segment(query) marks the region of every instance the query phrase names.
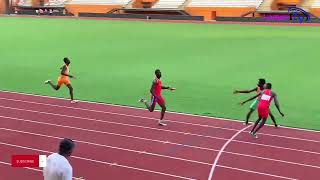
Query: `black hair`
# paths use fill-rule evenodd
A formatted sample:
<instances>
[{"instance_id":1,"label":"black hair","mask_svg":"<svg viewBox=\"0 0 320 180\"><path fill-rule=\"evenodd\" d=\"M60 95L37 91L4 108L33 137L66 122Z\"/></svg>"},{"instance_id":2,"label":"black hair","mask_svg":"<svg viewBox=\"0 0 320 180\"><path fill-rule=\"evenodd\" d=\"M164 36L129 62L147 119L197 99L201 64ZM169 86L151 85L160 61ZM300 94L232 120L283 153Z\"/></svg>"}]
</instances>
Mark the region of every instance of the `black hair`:
<instances>
[{"instance_id":1,"label":"black hair","mask_svg":"<svg viewBox=\"0 0 320 180\"><path fill-rule=\"evenodd\" d=\"M59 154L65 156L70 156L73 149L74 149L75 145L75 143L70 139L66 138L64 139L60 142L59 149Z\"/></svg>"},{"instance_id":2,"label":"black hair","mask_svg":"<svg viewBox=\"0 0 320 180\"><path fill-rule=\"evenodd\" d=\"M156 74L160 72L160 69L156 69L155 71L155 75Z\"/></svg>"},{"instance_id":3,"label":"black hair","mask_svg":"<svg viewBox=\"0 0 320 180\"><path fill-rule=\"evenodd\" d=\"M63 60L65 64L70 64L70 62L69 58L65 57Z\"/></svg>"},{"instance_id":4,"label":"black hair","mask_svg":"<svg viewBox=\"0 0 320 180\"><path fill-rule=\"evenodd\" d=\"M267 83L266 85L266 89L271 89L272 88L272 84L271 83Z\"/></svg>"},{"instance_id":5,"label":"black hair","mask_svg":"<svg viewBox=\"0 0 320 180\"><path fill-rule=\"evenodd\" d=\"M262 78L260 80L259 78L259 83L263 85L266 83L266 80Z\"/></svg>"}]
</instances>

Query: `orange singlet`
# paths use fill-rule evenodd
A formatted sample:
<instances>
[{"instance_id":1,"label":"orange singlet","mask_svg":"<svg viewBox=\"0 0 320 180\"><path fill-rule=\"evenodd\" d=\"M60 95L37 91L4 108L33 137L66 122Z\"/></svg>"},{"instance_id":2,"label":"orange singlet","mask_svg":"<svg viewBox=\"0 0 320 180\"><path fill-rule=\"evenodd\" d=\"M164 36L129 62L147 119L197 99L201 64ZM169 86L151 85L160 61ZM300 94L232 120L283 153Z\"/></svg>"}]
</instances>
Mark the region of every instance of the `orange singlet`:
<instances>
[{"instance_id":1,"label":"orange singlet","mask_svg":"<svg viewBox=\"0 0 320 180\"><path fill-rule=\"evenodd\" d=\"M69 77L70 76L60 75L60 77L58 79L58 84L57 82L58 86L64 85L62 84L67 85L71 84ZM64 73L68 75L69 75L69 71L70 73L69 68L67 65L63 65L67 68L66 69Z\"/></svg>"}]
</instances>

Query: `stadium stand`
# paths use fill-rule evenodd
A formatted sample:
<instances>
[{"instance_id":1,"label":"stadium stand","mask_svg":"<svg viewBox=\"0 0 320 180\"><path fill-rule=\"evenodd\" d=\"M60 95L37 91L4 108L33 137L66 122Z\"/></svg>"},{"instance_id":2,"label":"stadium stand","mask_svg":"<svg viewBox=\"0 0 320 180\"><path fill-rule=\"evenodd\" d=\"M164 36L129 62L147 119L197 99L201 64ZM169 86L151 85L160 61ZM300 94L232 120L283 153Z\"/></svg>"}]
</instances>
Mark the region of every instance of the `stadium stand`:
<instances>
[{"instance_id":1,"label":"stadium stand","mask_svg":"<svg viewBox=\"0 0 320 180\"><path fill-rule=\"evenodd\" d=\"M239 17L245 13L256 10L262 2L264 0L192 0L187 6L186 8L185 8L187 12L193 15L200 16L204 16L205 21L206 20L214 20L216 16L233 17Z\"/></svg>"},{"instance_id":2,"label":"stadium stand","mask_svg":"<svg viewBox=\"0 0 320 180\"><path fill-rule=\"evenodd\" d=\"M311 14L320 17L320 0L15 0L16 5L20 6L20 9L33 8L38 8L43 6L48 8L61 7L66 9L66 11L72 15L78 16L79 13L124 14L154 14L171 15L194 16L202 16L207 21L214 20L218 17L225 17L229 18L234 17L260 17L267 14L283 14L288 13L288 7L294 6L302 8ZM0 6L0 12L4 13L6 8L3 2Z\"/></svg>"},{"instance_id":3,"label":"stadium stand","mask_svg":"<svg viewBox=\"0 0 320 180\"><path fill-rule=\"evenodd\" d=\"M3 14L7 13L8 8L8 4L7 3L9 2L4 1L0 1L0 13Z\"/></svg>"},{"instance_id":4,"label":"stadium stand","mask_svg":"<svg viewBox=\"0 0 320 180\"><path fill-rule=\"evenodd\" d=\"M15 4L19 6L62 6L68 1L70 0L48 0L40 1L24 0L17 0Z\"/></svg>"},{"instance_id":5,"label":"stadium stand","mask_svg":"<svg viewBox=\"0 0 320 180\"><path fill-rule=\"evenodd\" d=\"M320 8L320 0L316 0L312 5L313 8Z\"/></svg>"},{"instance_id":6,"label":"stadium stand","mask_svg":"<svg viewBox=\"0 0 320 180\"><path fill-rule=\"evenodd\" d=\"M300 7L307 11L311 11L310 10L313 5L315 1L316 0L302 0L301 4L298 6Z\"/></svg>"},{"instance_id":7,"label":"stadium stand","mask_svg":"<svg viewBox=\"0 0 320 180\"><path fill-rule=\"evenodd\" d=\"M275 8L274 5L275 4L274 1L276 0L263 0L263 1L257 9L257 10L262 11L270 11Z\"/></svg>"},{"instance_id":8,"label":"stadium stand","mask_svg":"<svg viewBox=\"0 0 320 180\"><path fill-rule=\"evenodd\" d=\"M310 1L309 4L311 6L310 8L310 12L314 15L318 17L320 17L320 0L307 0Z\"/></svg>"},{"instance_id":9,"label":"stadium stand","mask_svg":"<svg viewBox=\"0 0 320 180\"><path fill-rule=\"evenodd\" d=\"M60 16L73 16L64 9L65 3L66 3L71 0L22 0L15 0L17 1L12 1L12 8L10 12L10 13L14 14L33 15L41 15Z\"/></svg>"},{"instance_id":10,"label":"stadium stand","mask_svg":"<svg viewBox=\"0 0 320 180\"><path fill-rule=\"evenodd\" d=\"M196 7L257 7L261 4L262 0L192 0L189 5L189 6Z\"/></svg>"},{"instance_id":11,"label":"stadium stand","mask_svg":"<svg viewBox=\"0 0 320 180\"><path fill-rule=\"evenodd\" d=\"M160 0L151 8L158 8L173 9L177 9L181 7L185 2L187 0Z\"/></svg>"},{"instance_id":12,"label":"stadium stand","mask_svg":"<svg viewBox=\"0 0 320 180\"><path fill-rule=\"evenodd\" d=\"M32 4L32 0L19 0L21 1L17 1L17 5L22 6L31 6Z\"/></svg>"},{"instance_id":13,"label":"stadium stand","mask_svg":"<svg viewBox=\"0 0 320 180\"><path fill-rule=\"evenodd\" d=\"M131 0L72 0L67 4L76 4L93 5L124 5L128 4Z\"/></svg>"},{"instance_id":14,"label":"stadium stand","mask_svg":"<svg viewBox=\"0 0 320 180\"><path fill-rule=\"evenodd\" d=\"M68 11L75 15L77 15L82 12L88 13L86 12L99 13L106 13L111 10L116 8L120 8L124 7L129 4L132 0L71 0L70 2L66 3L66 5L65 6Z\"/></svg>"},{"instance_id":15,"label":"stadium stand","mask_svg":"<svg viewBox=\"0 0 320 180\"><path fill-rule=\"evenodd\" d=\"M301 4L302 0L276 0L275 3L275 9L278 10L282 10L287 11L288 8L293 6L297 6L297 7Z\"/></svg>"},{"instance_id":16,"label":"stadium stand","mask_svg":"<svg viewBox=\"0 0 320 180\"><path fill-rule=\"evenodd\" d=\"M69 1L67 0L49 0L46 4L45 2L45 6L65 6L63 5Z\"/></svg>"}]
</instances>

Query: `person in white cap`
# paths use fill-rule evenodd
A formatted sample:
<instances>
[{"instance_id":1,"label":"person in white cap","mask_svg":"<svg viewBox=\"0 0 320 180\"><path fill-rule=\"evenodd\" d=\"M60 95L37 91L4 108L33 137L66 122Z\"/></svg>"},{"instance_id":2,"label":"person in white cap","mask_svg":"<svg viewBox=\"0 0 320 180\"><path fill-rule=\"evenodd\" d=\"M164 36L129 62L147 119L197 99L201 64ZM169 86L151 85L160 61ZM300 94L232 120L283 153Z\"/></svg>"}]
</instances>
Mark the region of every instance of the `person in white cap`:
<instances>
[{"instance_id":1,"label":"person in white cap","mask_svg":"<svg viewBox=\"0 0 320 180\"><path fill-rule=\"evenodd\" d=\"M75 147L75 143L70 139L63 139L60 143L59 149L59 153L54 153L49 156L48 155L46 167L44 167L43 172L44 180L72 180L73 174L73 169L68 160L68 159L71 155Z\"/></svg>"}]
</instances>

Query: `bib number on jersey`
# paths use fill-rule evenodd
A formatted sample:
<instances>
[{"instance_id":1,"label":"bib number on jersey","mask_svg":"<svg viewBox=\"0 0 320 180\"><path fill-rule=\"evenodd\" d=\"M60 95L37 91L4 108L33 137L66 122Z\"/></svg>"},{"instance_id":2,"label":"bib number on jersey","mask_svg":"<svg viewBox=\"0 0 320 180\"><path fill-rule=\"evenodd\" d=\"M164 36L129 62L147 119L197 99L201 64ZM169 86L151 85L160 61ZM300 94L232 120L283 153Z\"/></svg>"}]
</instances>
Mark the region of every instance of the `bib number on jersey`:
<instances>
[{"instance_id":1,"label":"bib number on jersey","mask_svg":"<svg viewBox=\"0 0 320 180\"><path fill-rule=\"evenodd\" d=\"M261 98L261 100L269 101L271 98L271 96L263 94Z\"/></svg>"}]
</instances>

